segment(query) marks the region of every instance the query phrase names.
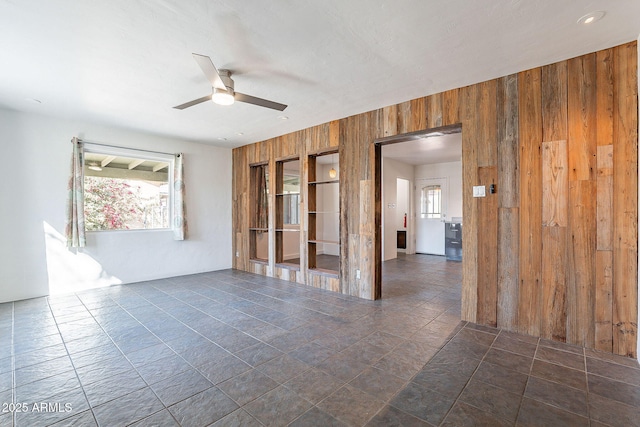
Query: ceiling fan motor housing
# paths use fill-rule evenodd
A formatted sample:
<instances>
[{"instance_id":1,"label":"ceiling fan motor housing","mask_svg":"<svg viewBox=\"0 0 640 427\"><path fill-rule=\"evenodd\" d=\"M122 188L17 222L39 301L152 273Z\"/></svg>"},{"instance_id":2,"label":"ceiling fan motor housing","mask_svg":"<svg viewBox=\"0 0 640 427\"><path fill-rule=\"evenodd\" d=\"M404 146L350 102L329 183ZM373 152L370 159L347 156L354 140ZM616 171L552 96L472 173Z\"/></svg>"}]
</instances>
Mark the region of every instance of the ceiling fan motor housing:
<instances>
[{"instance_id":1,"label":"ceiling fan motor housing","mask_svg":"<svg viewBox=\"0 0 640 427\"><path fill-rule=\"evenodd\" d=\"M234 96L234 82L232 78L231 77L231 73L230 71L225 69L221 69L220 71L219 69L219 75L226 88L228 93L229 93ZM216 90L216 88L215 87L214 90L214 94Z\"/></svg>"}]
</instances>

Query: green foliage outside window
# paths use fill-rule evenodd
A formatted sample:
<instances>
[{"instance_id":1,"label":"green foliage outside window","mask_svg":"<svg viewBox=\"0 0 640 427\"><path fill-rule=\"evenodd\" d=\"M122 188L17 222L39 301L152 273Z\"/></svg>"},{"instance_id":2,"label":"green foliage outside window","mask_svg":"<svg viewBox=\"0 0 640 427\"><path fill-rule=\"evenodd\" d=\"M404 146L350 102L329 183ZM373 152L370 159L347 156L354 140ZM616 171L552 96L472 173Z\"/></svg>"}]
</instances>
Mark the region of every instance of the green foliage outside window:
<instances>
[{"instance_id":1,"label":"green foliage outside window","mask_svg":"<svg viewBox=\"0 0 640 427\"><path fill-rule=\"evenodd\" d=\"M167 195L159 194L150 196L142 191L143 181L113 178L85 176L85 207L85 226L87 231L116 230L162 228L168 227Z\"/></svg>"}]
</instances>

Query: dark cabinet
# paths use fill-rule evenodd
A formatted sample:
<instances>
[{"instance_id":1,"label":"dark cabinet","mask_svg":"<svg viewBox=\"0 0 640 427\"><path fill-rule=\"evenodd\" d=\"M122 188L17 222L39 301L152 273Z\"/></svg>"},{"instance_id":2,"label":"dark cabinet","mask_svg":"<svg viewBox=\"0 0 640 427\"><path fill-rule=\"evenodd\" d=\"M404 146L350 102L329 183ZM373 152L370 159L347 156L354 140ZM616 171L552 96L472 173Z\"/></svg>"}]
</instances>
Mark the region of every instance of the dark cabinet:
<instances>
[{"instance_id":1,"label":"dark cabinet","mask_svg":"<svg viewBox=\"0 0 640 427\"><path fill-rule=\"evenodd\" d=\"M397 248L400 249L406 249L406 230L398 230L397 233Z\"/></svg>"},{"instance_id":2,"label":"dark cabinet","mask_svg":"<svg viewBox=\"0 0 640 427\"><path fill-rule=\"evenodd\" d=\"M462 261L462 223L445 222L445 254L447 260L458 261Z\"/></svg>"}]
</instances>

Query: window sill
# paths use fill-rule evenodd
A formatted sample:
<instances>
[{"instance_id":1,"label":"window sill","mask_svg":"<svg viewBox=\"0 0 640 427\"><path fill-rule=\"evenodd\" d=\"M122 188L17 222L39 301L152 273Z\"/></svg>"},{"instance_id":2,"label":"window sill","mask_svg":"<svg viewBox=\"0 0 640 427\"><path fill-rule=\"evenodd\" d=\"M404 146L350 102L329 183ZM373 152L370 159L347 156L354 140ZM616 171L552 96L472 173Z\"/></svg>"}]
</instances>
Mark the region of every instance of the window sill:
<instances>
[{"instance_id":1,"label":"window sill","mask_svg":"<svg viewBox=\"0 0 640 427\"><path fill-rule=\"evenodd\" d=\"M86 231L87 234L93 234L120 233L136 233L143 232L141 233L156 232L171 232L174 230L170 228L156 228L154 229L124 229L122 230L118 229L100 230L96 230Z\"/></svg>"}]
</instances>

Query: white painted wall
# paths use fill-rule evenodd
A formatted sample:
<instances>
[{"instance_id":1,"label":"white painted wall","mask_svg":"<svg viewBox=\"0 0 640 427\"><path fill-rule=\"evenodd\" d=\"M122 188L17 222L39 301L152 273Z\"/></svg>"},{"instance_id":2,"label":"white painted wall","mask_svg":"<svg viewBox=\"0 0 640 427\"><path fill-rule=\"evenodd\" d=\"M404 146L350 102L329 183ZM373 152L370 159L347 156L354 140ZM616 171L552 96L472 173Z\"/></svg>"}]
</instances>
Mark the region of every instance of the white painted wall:
<instances>
[{"instance_id":1,"label":"white painted wall","mask_svg":"<svg viewBox=\"0 0 640 427\"><path fill-rule=\"evenodd\" d=\"M449 193L448 206L445 220L450 222L452 217L462 217L462 187L462 163L460 162L441 163L417 166L415 168L415 179L439 178L444 177L448 178Z\"/></svg>"},{"instance_id":2,"label":"white painted wall","mask_svg":"<svg viewBox=\"0 0 640 427\"><path fill-rule=\"evenodd\" d=\"M393 259L397 257L397 231L402 228L402 222L398 222L398 218L400 218L404 215L404 211L400 213L398 209L397 178L407 179L412 187L414 179L414 166L392 159L383 157L382 174L383 185L382 192L382 206L383 242L382 240L383 254L383 260ZM408 215L407 232L407 246L406 253L415 253L415 248L413 234L413 215ZM410 207L407 213L410 214L412 208Z\"/></svg>"},{"instance_id":3,"label":"white painted wall","mask_svg":"<svg viewBox=\"0 0 640 427\"><path fill-rule=\"evenodd\" d=\"M63 291L73 291L111 284L127 283L227 268L231 268L231 202L232 158L230 149L215 147L70 120L64 120L0 109L0 140L3 162L3 178L0 183L0 302L31 298ZM69 174L71 151L70 140L75 135L88 141L141 149L184 153L187 217L189 224L188 240L174 242L171 231L121 231L88 233L87 248L75 251L67 250L64 237L67 185Z\"/></svg>"},{"instance_id":4,"label":"white painted wall","mask_svg":"<svg viewBox=\"0 0 640 427\"><path fill-rule=\"evenodd\" d=\"M410 202L412 194L411 190L411 183L409 180L402 178L397 178L397 189L396 224L397 230L401 230L408 231L408 225L411 212L411 204ZM397 252L402 252L406 253L406 249L397 248ZM406 226L405 223L405 214L406 216Z\"/></svg>"}]
</instances>

